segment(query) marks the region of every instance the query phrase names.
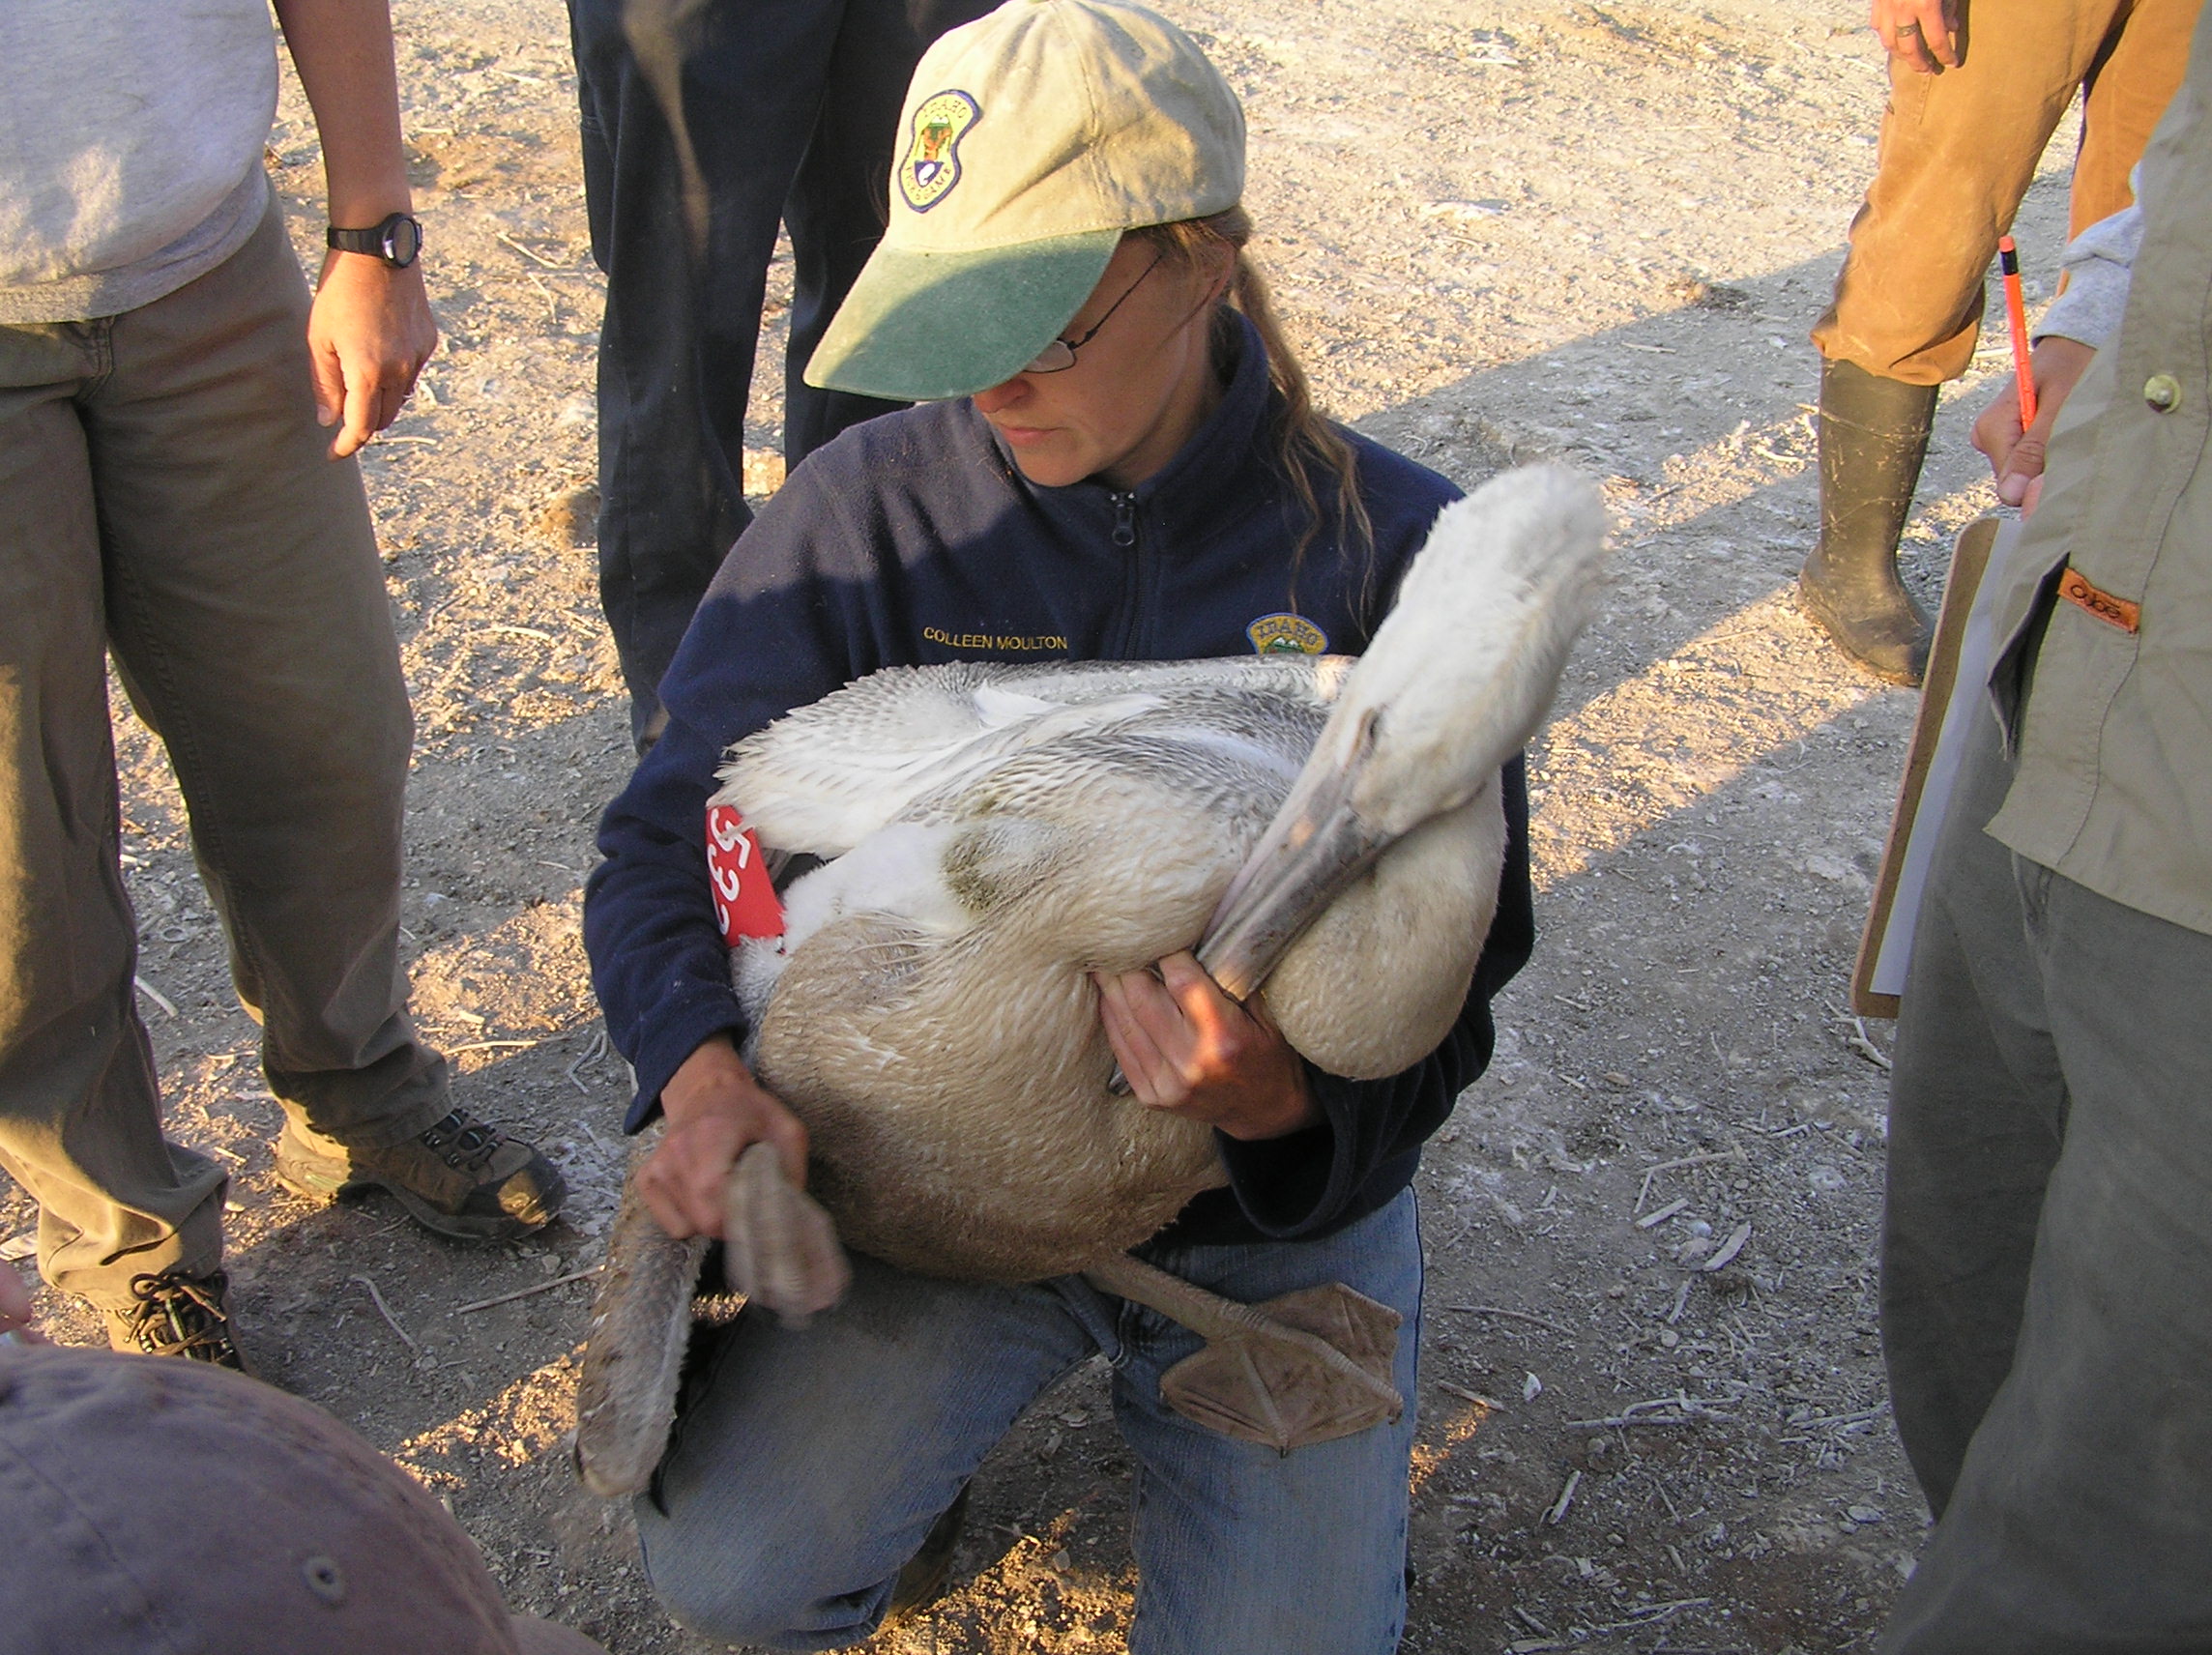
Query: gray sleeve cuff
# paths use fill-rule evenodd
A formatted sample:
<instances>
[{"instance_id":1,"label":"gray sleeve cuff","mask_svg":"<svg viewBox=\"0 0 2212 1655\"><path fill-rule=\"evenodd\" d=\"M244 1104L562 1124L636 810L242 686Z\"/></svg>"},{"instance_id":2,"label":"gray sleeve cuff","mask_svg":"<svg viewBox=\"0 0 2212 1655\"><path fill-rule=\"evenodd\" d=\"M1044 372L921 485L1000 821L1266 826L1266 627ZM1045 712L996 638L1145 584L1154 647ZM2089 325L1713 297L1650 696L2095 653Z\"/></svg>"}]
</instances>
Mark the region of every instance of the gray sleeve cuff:
<instances>
[{"instance_id":1,"label":"gray sleeve cuff","mask_svg":"<svg viewBox=\"0 0 2212 1655\"><path fill-rule=\"evenodd\" d=\"M2090 226L2067 246L2060 264L2069 278L2065 291L2053 301L2034 330L2034 337L2062 336L2101 349L2116 334L2130 291L2132 268L2142 235L2142 212L2139 202Z\"/></svg>"}]
</instances>

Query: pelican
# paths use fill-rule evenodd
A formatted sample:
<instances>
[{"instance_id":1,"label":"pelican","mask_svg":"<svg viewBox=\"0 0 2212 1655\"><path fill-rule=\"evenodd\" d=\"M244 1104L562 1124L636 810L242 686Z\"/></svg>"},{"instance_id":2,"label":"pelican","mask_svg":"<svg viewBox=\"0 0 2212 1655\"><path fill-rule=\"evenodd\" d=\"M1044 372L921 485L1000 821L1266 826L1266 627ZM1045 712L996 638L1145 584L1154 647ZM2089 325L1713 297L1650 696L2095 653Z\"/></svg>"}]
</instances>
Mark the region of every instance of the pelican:
<instances>
[{"instance_id":1,"label":"pelican","mask_svg":"<svg viewBox=\"0 0 2212 1655\"><path fill-rule=\"evenodd\" d=\"M1295 1419L1297 1381L1227 1396L1221 1370L1251 1366L1208 1348L1169 1378L1184 1411L1280 1446L1357 1428L1397 1410L1386 1378L1395 1315L1339 1285L1255 1308L1227 1303L1127 1256L1202 1190L1226 1182L1210 1128L1120 1096L1091 973L1132 971L1187 946L1231 997L1261 998L1291 1045L1324 1071L1358 1080L1398 1073L1437 1047L1460 1013L1494 910L1506 839L1498 772L1538 727L1602 581L1603 508L1593 484L1562 467L1533 467L1501 477L1441 512L1364 656L1262 656L1167 663L962 664L880 670L734 745L715 802L736 806L769 854L823 859L784 888L784 935L745 941L732 956L752 1069L808 1126L810 1195L788 1189L764 1146L732 1177L731 1247L740 1282L763 1302L800 1316L832 1303L844 1285L837 1238L905 1269L973 1279L1030 1281L1080 1271L1220 1341L1317 1370L1324 1419ZM580 1404L586 1478L605 1493L642 1484L656 1458L701 1243L638 1242L652 1222L632 1201L618 1219ZM605 1446L615 1419L639 1437L621 1454Z\"/></svg>"}]
</instances>

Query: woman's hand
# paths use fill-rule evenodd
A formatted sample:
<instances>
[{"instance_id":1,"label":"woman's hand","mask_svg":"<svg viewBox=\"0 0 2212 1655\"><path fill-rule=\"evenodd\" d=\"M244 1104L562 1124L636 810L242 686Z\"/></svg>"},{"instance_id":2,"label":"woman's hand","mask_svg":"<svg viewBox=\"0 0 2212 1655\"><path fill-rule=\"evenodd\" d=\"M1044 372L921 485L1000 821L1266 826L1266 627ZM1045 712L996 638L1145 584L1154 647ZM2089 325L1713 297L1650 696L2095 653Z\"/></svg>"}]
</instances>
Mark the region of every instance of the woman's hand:
<instances>
[{"instance_id":1,"label":"woman's hand","mask_svg":"<svg viewBox=\"0 0 2212 1655\"><path fill-rule=\"evenodd\" d=\"M804 1187L807 1151L806 1128L780 1101L756 1083L726 1034L718 1034L701 1045L678 1069L661 1092L666 1127L660 1144L636 1174L640 1193L659 1226L672 1237L723 1235L725 1189L739 1154L757 1142L769 1142L778 1148L793 1187Z\"/></svg>"},{"instance_id":2,"label":"woman's hand","mask_svg":"<svg viewBox=\"0 0 2212 1655\"><path fill-rule=\"evenodd\" d=\"M2037 342L2030 355L2030 372L2036 389L2037 416L2024 432L2021 426L2018 377L2008 379L2002 392L1977 419L1970 433L1973 446L1991 459L1998 498L2031 515L2039 497L2049 440L2061 407L2095 357L2095 348L2072 339L2052 335Z\"/></svg>"},{"instance_id":3,"label":"woman's hand","mask_svg":"<svg viewBox=\"0 0 2212 1655\"><path fill-rule=\"evenodd\" d=\"M1110 1044L1136 1097L1146 1105L1203 1122L1242 1141L1281 1137L1321 1119L1306 1085L1303 1064L1257 1001L1242 1006L1225 995L1186 950L1160 960L1156 969L1117 974L1093 973L1101 994L1101 1014Z\"/></svg>"},{"instance_id":4,"label":"woman's hand","mask_svg":"<svg viewBox=\"0 0 2212 1655\"><path fill-rule=\"evenodd\" d=\"M1940 73L1944 69L1959 68L1956 0L1871 0L1870 24L1895 62L1916 73Z\"/></svg>"},{"instance_id":5,"label":"woman's hand","mask_svg":"<svg viewBox=\"0 0 2212 1655\"><path fill-rule=\"evenodd\" d=\"M339 427L331 449L333 458L353 454L394 420L439 339L419 265L396 271L372 255L334 251L328 254L306 331L320 424Z\"/></svg>"},{"instance_id":6,"label":"woman's hand","mask_svg":"<svg viewBox=\"0 0 2212 1655\"><path fill-rule=\"evenodd\" d=\"M42 1344L47 1342L31 1324L34 1313L31 1295L11 1264L0 1260L0 1335L14 1334L27 1343Z\"/></svg>"}]
</instances>

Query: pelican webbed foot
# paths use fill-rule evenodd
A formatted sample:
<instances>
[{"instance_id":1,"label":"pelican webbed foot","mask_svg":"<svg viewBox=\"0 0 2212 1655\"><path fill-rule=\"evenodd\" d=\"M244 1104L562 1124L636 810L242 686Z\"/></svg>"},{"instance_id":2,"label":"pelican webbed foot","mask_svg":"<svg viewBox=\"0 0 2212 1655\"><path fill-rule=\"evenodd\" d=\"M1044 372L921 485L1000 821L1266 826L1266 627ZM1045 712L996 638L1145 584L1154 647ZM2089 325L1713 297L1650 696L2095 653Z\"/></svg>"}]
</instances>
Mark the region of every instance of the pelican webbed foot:
<instances>
[{"instance_id":1,"label":"pelican webbed foot","mask_svg":"<svg viewBox=\"0 0 2212 1655\"><path fill-rule=\"evenodd\" d=\"M575 1464L585 1485L605 1498L634 1495L645 1490L665 1451L692 1326L694 1300L709 1241L704 1236L671 1239L653 1217L636 1188L635 1170L653 1147L648 1140L634 1156L609 1241L578 1382ZM742 1155L728 1181L724 1267L732 1289L797 1326L839 1301L851 1281L850 1267L827 1211L786 1178L777 1152L761 1143Z\"/></svg>"},{"instance_id":2,"label":"pelican webbed foot","mask_svg":"<svg viewBox=\"0 0 2212 1655\"><path fill-rule=\"evenodd\" d=\"M708 1241L704 1236L671 1239L653 1217L637 1190L633 1169L651 1147L641 1147L626 1181L601 1271L578 1383L574 1460L580 1477L594 1493L611 1499L644 1491L662 1456L675 1412L677 1391L691 1326L692 1301Z\"/></svg>"},{"instance_id":3,"label":"pelican webbed foot","mask_svg":"<svg viewBox=\"0 0 2212 1655\"><path fill-rule=\"evenodd\" d=\"M1085 1273L1092 1285L1153 1309L1205 1337L1206 1347L1167 1371L1161 1381L1162 1399L1178 1411L1209 1429L1284 1451L1361 1432L1402 1416L1404 1403L1392 1381L1399 1313L1341 1283L1324 1284L1249 1307L1222 1297L1125 1255Z\"/></svg>"},{"instance_id":4,"label":"pelican webbed foot","mask_svg":"<svg viewBox=\"0 0 2212 1655\"><path fill-rule=\"evenodd\" d=\"M776 1312L790 1325L802 1328L810 1318L837 1304L851 1285L851 1268L829 1213L817 1201L790 1182L778 1152L766 1142L753 1144L740 1157L727 1185L725 1214L725 1270L730 1287L752 1303Z\"/></svg>"}]
</instances>

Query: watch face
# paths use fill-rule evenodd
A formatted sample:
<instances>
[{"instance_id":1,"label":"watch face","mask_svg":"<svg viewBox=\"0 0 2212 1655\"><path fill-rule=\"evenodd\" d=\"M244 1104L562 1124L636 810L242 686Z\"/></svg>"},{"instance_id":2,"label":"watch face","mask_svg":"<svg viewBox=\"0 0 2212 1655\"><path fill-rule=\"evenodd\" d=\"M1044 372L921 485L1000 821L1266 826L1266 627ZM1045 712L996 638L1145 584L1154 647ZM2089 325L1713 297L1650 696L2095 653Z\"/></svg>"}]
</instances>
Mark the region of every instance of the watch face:
<instances>
[{"instance_id":1,"label":"watch face","mask_svg":"<svg viewBox=\"0 0 2212 1655\"><path fill-rule=\"evenodd\" d=\"M403 268L413 263L421 250L422 240L420 224L407 215L393 214L381 226L384 258L393 266Z\"/></svg>"}]
</instances>

